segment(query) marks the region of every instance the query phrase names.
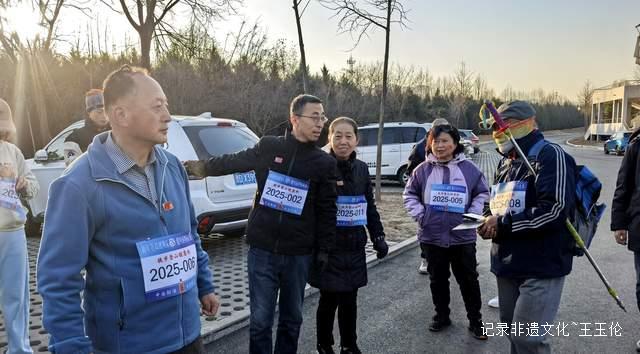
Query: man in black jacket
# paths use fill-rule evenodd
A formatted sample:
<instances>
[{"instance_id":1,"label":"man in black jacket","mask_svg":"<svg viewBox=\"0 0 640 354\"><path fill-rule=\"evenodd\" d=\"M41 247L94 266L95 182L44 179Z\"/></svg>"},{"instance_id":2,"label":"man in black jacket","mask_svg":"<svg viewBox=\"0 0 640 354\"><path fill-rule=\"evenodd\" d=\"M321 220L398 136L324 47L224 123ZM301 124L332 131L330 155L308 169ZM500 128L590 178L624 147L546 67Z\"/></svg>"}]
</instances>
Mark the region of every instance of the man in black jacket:
<instances>
[{"instance_id":1,"label":"man in black jacket","mask_svg":"<svg viewBox=\"0 0 640 354\"><path fill-rule=\"evenodd\" d=\"M615 241L621 245L628 245L628 249L634 253L636 276L636 296L639 310L640 308L640 202L640 171L637 170L640 163L640 129L638 129L631 135L618 175L617 182L612 203L611 229L614 233ZM636 344L636 348L640 353L640 340Z\"/></svg>"},{"instance_id":2,"label":"man in black jacket","mask_svg":"<svg viewBox=\"0 0 640 354\"><path fill-rule=\"evenodd\" d=\"M215 176L254 170L258 187L248 222L246 235L249 246L248 261L250 300L250 353L272 353L272 330L276 301L279 293L279 317L275 353L295 353L302 319L302 304L313 253L318 267L322 268L327 263L329 251L335 243L336 221L336 160L315 145L327 120L321 100L312 95L299 95L291 102L289 119L292 126L291 134L279 137L265 136L254 147L235 154L213 157L207 161L186 161L185 166L189 174L196 177Z\"/></svg>"},{"instance_id":3,"label":"man in black jacket","mask_svg":"<svg viewBox=\"0 0 640 354\"><path fill-rule=\"evenodd\" d=\"M65 160L68 164L78 157L82 152L86 151L88 146L96 135L100 133L111 129L106 115L104 111L104 101L102 89L90 89L85 95L85 102L87 115L84 127L77 129L65 139Z\"/></svg>"}]
</instances>

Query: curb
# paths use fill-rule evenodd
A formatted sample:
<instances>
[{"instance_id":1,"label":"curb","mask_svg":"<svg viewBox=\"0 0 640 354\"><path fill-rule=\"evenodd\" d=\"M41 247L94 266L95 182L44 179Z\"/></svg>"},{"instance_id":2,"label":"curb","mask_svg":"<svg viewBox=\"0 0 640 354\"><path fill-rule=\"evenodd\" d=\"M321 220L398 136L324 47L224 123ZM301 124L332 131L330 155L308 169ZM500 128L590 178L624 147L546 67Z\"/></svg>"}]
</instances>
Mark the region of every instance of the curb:
<instances>
[{"instance_id":1,"label":"curb","mask_svg":"<svg viewBox=\"0 0 640 354\"><path fill-rule=\"evenodd\" d=\"M588 149L598 151L602 150L602 148L601 147L585 145L574 144L572 143L568 140L566 140L565 143L567 145L575 148Z\"/></svg>"},{"instance_id":2,"label":"curb","mask_svg":"<svg viewBox=\"0 0 640 354\"><path fill-rule=\"evenodd\" d=\"M204 322L201 332L201 336L205 345L209 344L215 341L234 333L239 330L243 329L249 325L249 320L250 310L243 310L224 324L216 326L218 328L214 330L213 321L210 327ZM418 243L416 238L412 236L408 239L398 243L390 247L388 255L382 260L377 259L375 254L367 256L367 270L398 256L410 250L418 247ZM319 292L318 288L314 288L307 285L305 292L305 299ZM278 312L276 306L276 313Z\"/></svg>"}]
</instances>

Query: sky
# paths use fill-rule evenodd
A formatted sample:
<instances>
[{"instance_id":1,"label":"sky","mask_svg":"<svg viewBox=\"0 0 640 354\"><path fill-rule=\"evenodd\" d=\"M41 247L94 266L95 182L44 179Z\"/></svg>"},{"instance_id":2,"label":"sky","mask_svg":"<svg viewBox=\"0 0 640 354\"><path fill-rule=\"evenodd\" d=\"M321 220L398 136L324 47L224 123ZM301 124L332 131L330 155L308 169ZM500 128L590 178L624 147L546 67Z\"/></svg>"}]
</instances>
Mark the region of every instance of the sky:
<instances>
[{"instance_id":1,"label":"sky","mask_svg":"<svg viewBox=\"0 0 640 354\"><path fill-rule=\"evenodd\" d=\"M640 23L640 0L595 1L591 0L446 0L406 0L402 2L409 11L407 27L392 26L390 56L392 63L426 69L435 77L451 76L462 60L471 71L484 77L490 86L499 94L506 86L527 91L541 88L546 92L557 92L574 101L587 79L596 87L608 85L614 80L634 78L635 62L633 55L637 32L634 26ZM333 13L312 0L302 19L303 33L309 66L312 72L318 72L324 63L334 72L344 68L350 54L360 63L382 62L384 51L384 31L376 29L351 52L354 42L349 34L340 34L337 30L337 20L330 18ZM244 0L241 16L211 25L218 38L223 39L225 34L237 30L242 19L252 24L257 20L272 41L285 38L291 45L297 44L297 32L290 0ZM109 26L109 34L113 37L137 38L123 17L114 16L108 11L100 9L94 18ZM86 19L78 13L65 17L61 32L70 33L87 31ZM26 31L25 21L21 21L21 27Z\"/></svg>"}]
</instances>

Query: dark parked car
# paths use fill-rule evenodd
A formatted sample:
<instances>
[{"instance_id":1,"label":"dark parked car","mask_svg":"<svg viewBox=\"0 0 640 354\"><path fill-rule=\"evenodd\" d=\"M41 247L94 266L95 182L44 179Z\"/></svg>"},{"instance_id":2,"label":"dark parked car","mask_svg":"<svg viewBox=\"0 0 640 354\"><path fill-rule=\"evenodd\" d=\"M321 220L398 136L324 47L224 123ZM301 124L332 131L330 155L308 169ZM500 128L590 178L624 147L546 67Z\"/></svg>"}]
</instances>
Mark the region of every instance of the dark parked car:
<instances>
[{"instance_id":1,"label":"dark parked car","mask_svg":"<svg viewBox=\"0 0 640 354\"><path fill-rule=\"evenodd\" d=\"M609 140L604 143L604 154L614 153L618 155L623 155L625 151L629 141L629 137L631 136L632 132L617 132L611 136Z\"/></svg>"}]
</instances>

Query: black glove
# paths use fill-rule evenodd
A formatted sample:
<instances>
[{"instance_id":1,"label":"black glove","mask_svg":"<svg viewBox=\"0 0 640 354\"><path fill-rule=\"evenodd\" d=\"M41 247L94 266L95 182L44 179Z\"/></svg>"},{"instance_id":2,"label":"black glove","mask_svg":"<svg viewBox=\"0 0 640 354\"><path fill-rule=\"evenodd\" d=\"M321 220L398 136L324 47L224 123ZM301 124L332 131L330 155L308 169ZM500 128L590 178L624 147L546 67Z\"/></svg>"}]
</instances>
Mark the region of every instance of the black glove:
<instances>
[{"instance_id":1,"label":"black glove","mask_svg":"<svg viewBox=\"0 0 640 354\"><path fill-rule=\"evenodd\" d=\"M315 268L321 272L324 272L328 264L329 260L329 254L325 251L318 251L316 254L315 260L315 264L316 264Z\"/></svg>"},{"instance_id":2,"label":"black glove","mask_svg":"<svg viewBox=\"0 0 640 354\"><path fill-rule=\"evenodd\" d=\"M378 236L372 239L372 241L374 250L377 252L377 258L380 259L384 258L388 253L389 248L384 238L384 236Z\"/></svg>"}]
</instances>

